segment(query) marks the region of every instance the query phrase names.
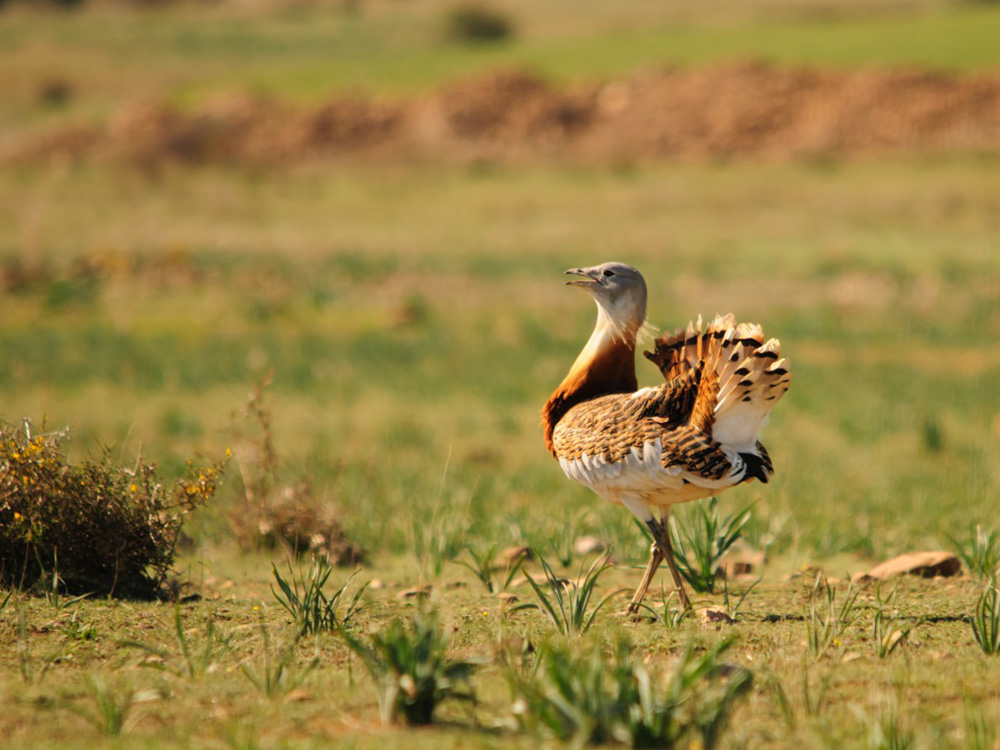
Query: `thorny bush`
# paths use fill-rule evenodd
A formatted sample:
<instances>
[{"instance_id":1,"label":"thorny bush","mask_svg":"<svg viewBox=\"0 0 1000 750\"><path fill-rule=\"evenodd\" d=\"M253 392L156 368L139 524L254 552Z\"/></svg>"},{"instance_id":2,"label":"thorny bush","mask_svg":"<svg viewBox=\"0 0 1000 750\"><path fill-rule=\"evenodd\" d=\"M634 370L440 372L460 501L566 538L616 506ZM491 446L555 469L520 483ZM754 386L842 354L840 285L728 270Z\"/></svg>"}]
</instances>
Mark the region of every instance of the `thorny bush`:
<instances>
[{"instance_id":1,"label":"thorny bush","mask_svg":"<svg viewBox=\"0 0 1000 750\"><path fill-rule=\"evenodd\" d=\"M30 587L43 579L56 580L65 592L146 599L162 595L175 557L177 540L185 515L210 501L217 491L222 461L201 469L190 461L184 476L167 485L158 479L155 465L138 458L133 466L117 466L106 449L100 457L77 464L68 463L60 447L66 431L32 435L29 421L21 428L0 419L0 585Z\"/></svg>"}]
</instances>

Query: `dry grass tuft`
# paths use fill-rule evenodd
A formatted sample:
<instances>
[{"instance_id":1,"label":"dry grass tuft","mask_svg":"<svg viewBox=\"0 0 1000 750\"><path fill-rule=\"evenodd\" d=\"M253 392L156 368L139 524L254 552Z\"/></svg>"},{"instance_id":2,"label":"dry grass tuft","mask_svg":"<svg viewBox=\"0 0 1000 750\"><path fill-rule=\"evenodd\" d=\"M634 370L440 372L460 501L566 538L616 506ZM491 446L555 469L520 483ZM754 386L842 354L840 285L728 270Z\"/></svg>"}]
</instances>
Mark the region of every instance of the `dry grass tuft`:
<instances>
[{"instance_id":1,"label":"dry grass tuft","mask_svg":"<svg viewBox=\"0 0 1000 750\"><path fill-rule=\"evenodd\" d=\"M363 549L348 538L341 524L342 511L337 505L317 498L309 481L299 478L280 487L278 480L279 460L272 434L272 404L266 393L273 381L273 369L253 385L247 403L242 412L243 426L235 429L235 437L246 443L253 455L241 465L244 499L229 515L230 527L237 543L246 551L283 549L297 556L308 553L325 557L332 564L338 566L353 566L363 563L365 556Z\"/></svg>"},{"instance_id":2,"label":"dry grass tuft","mask_svg":"<svg viewBox=\"0 0 1000 750\"><path fill-rule=\"evenodd\" d=\"M309 553L323 555L335 566L354 566L364 562L366 552L346 536L341 523L341 509L335 505L328 504L316 498L307 482L301 481L276 492L274 498L266 502L242 504L238 510L230 515L231 527L235 538L243 549L250 550L283 548L297 555Z\"/></svg>"}]
</instances>

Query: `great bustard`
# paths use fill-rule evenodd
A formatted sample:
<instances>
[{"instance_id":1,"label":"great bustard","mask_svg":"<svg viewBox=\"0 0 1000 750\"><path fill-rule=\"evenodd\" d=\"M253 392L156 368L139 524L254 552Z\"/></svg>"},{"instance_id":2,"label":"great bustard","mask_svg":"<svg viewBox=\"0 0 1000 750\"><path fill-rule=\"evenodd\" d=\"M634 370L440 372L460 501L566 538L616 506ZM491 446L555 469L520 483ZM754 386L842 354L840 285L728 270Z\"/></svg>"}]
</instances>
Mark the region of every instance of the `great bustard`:
<instances>
[{"instance_id":1,"label":"great bustard","mask_svg":"<svg viewBox=\"0 0 1000 750\"><path fill-rule=\"evenodd\" d=\"M773 406L787 390L791 377L789 362L781 357L778 339L764 340L760 325L734 322L733 316L718 317L705 328L700 321L654 341L654 351L644 353L663 373L666 383L638 390L635 368L636 335L645 323L647 291L643 276L632 266L612 262L589 268L572 268L565 273L583 277L566 283L587 290L597 303L598 318L592 335L564 379L545 404L542 414L546 446L568 477L587 486L603 498L622 505L649 527L655 540L646 572L628 608L636 612L660 563L666 560L684 608L691 606L673 557L668 525L672 505L710 496L754 477L766 483L773 470L772 461L757 436Z\"/></svg>"}]
</instances>

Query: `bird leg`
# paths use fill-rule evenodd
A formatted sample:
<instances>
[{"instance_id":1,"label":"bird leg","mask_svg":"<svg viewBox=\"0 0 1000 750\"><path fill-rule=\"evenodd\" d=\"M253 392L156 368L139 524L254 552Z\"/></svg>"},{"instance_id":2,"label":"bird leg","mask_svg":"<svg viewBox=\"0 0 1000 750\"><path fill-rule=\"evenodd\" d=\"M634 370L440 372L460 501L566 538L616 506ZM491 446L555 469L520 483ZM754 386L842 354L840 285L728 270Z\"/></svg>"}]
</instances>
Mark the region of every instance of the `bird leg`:
<instances>
[{"instance_id":1,"label":"bird leg","mask_svg":"<svg viewBox=\"0 0 1000 750\"><path fill-rule=\"evenodd\" d=\"M658 521L647 503L638 499L626 496L622 500L623 505L627 508L650 529L654 541L651 548L650 559L642 580L633 597L627 610L629 614L636 614L652 580L661 563L665 560L669 567L681 603L685 610L691 610L692 608L674 559L668 525L670 513L669 505L661 509L661 517Z\"/></svg>"},{"instance_id":2,"label":"bird leg","mask_svg":"<svg viewBox=\"0 0 1000 750\"><path fill-rule=\"evenodd\" d=\"M627 610L628 615L637 613L650 584L659 566L664 560L657 543L653 542L651 546L649 563L639 586L636 590Z\"/></svg>"},{"instance_id":3,"label":"bird leg","mask_svg":"<svg viewBox=\"0 0 1000 750\"><path fill-rule=\"evenodd\" d=\"M682 605L688 611L693 609L683 584L681 576L675 561L669 531L669 506L663 510L663 516L658 524L655 520L648 523L657 541L657 545L668 565Z\"/></svg>"}]
</instances>

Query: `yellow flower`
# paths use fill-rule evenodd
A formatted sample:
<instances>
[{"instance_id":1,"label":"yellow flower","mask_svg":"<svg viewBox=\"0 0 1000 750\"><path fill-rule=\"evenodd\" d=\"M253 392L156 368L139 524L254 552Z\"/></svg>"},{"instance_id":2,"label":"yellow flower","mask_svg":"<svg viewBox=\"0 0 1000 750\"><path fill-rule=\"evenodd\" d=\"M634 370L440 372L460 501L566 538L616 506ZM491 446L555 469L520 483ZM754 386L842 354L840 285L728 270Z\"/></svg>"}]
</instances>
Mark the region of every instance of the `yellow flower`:
<instances>
[{"instance_id":1,"label":"yellow flower","mask_svg":"<svg viewBox=\"0 0 1000 750\"><path fill-rule=\"evenodd\" d=\"M130 491L135 492L137 489L137 485L133 483L133 484L130 485Z\"/></svg>"}]
</instances>

